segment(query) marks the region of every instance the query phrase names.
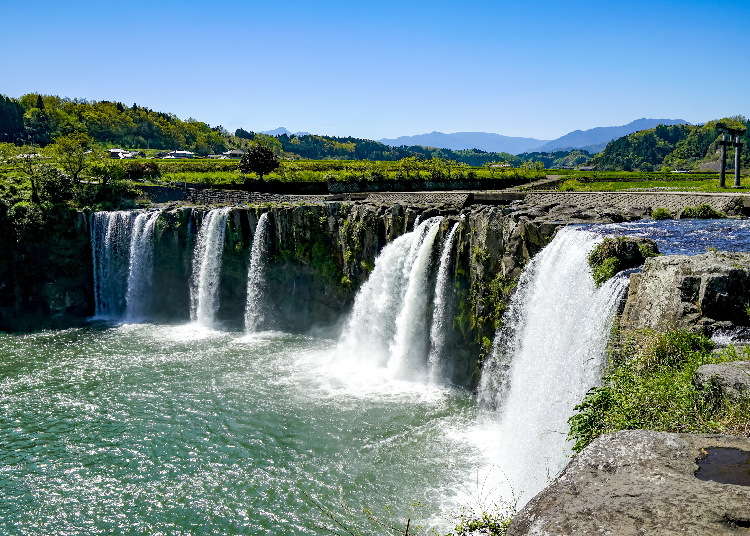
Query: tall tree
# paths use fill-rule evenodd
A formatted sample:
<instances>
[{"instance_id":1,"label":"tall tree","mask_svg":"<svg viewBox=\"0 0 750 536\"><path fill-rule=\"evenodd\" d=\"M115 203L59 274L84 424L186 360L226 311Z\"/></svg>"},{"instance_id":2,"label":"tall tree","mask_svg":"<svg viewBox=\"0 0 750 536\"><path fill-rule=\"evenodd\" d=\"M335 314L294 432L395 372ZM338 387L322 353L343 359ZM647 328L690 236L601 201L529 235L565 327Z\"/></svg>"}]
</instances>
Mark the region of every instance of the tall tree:
<instances>
[{"instance_id":1,"label":"tall tree","mask_svg":"<svg viewBox=\"0 0 750 536\"><path fill-rule=\"evenodd\" d=\"M92 138L86 134L82 133L74 133L57 138L52 148L53 153L56 158L58 164L67 175L76 183L80 180L81 173L89 166L94 155L94 142Z\"/></svg>"}]
</instances>

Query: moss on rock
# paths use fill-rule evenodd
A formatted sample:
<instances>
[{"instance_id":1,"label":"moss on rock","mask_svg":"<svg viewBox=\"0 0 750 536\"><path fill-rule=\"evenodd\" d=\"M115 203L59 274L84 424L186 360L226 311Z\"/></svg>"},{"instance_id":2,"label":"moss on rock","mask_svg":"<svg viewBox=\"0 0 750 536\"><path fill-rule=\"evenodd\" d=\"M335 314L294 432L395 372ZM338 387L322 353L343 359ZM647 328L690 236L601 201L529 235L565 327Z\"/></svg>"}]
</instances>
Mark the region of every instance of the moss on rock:
<instances>
[{"instance_id":1,"label":"moss on rock","mask_svg":"<svg viewBox=\"0 0 750 536\"><path fill-rule=\"evenodd\" d=\"M588 259L594 281L598 287L620 271L641 266L647 258L659 255L658 247L654 241L649 239L632 237L613 237L606 238L593 249L589 255Z\"/></svg>"}]
</instances>

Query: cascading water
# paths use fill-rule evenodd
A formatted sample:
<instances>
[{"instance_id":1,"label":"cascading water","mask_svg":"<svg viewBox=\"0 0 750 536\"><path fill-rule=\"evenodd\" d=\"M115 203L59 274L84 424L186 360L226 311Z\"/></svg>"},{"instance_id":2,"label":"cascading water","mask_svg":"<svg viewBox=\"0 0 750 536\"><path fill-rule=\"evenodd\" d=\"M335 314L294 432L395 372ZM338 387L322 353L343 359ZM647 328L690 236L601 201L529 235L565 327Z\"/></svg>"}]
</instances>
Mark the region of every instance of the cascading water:
<instances>
[{"instance_id":1,"label":"cascading water","mask_svg":"<svg viewBox=\"0 0 750 536\"><path fill-rule=\"evenodd\" d=\"M575 228L564 228L559 231L553 241L530 262L523 274L505 317L504 328L497 338L493 355L483 369L479 392L480 404L497 409L499 420L497 435L497 462L507 478L506 498L515 498L523 503L540 490L565 466L571 447L567 439L567 420L589 389L597 384L600 379L611 322L627 286L627 277L615 277L597 289L589 273L588 254L601 237Z\"/></svg>"},{"instance_id":2,"label":"cascading water","mask_svg":"<svg viewBox=\"0 0 750 536\"><path fill-rule=\"evenodd\" d=\"M423 367L423 361L429 349L429 342L426 335L428 331L428 307L431 296L429 285L429 272L434 242L440 227L441 217L427 219L423 228L424 235L419 242L414 241L411 252L415 252L410 268L402 306L396 321L396 333L391 348L388 368L395 376L417 371Z\"/></svg>"},{"instance_id":3,"label":"cascading water","mask_svg":"<svg viewBox=\"0 0 750 536\"><path fill-rule=\"evenodd\" d=\"M129 211L117 211L109 212L101 211L93 214L91 220L90 234L92 254L94 286L95 312L96 317L112 319L120 317L125 309L130 254L131 234L136 213Z\"/></svg>"},{"instance_id":4,"label":"cascading water","mask_svg":"<svg viewBox=\"0 0 750 536\"><path fill-rule=\"evenodd\" d=\"M447 324L450 306L450 300L451 282L450 277L451 257L457 230L460 225L457 221L453 226L443 244L437 276L434 294L432 321L430 332L430 349L428 360L430 378L433 383L438 383L443 377L445 373L443 352L445 347Z\"/></svg>"},{"instance_id":5,"label":"cascading water","mask_svg":"<svg viewBox=\"0 0 750 536\"><path fill-rule=\"evenodd\" d=\"M370 276L357 293L352 311L339 344L339 351L351 355L367 354L367 359L381 366L389 365L389 369L395 373L403 372L402 368L413 358L426 360L426 328L430 291L428 287L431 250L442 218L436 217L423 221L411 232L404 234L385 246L375 261L375 266ZM416 356L407 346L410 341L419 344L415 339L424 337L422 356ZM409 328L409 323L422 326L422 330Z\"/></svg>"},{"instance_id":6,"label":"cascading water","mask_svg":"<svg viewBox=\"0 0 750 536\"><path fill-rule=\"evenodd\" d=\"M204 217L196 241L192 262L192 271L190 289L191 320L209 327L213 325L219 305L219 287L222 258L226 228L226 224L230 208L225 207L210 210Z\"/></svg>"},{"instance_id":7,"label":"cascading water","mask_svg":"<svg viewBox=\"0 0 750 536\"><path fill-rule=\"evenodd\" d=\"M154 247L153 241L154 229L160 213L155 211L138 214L134 220L131 235L126 300L126 310L125 317L130 322L142 320L147 312L152 290Z\"/></svg>"},{"instance_id":8,"label":"cascading water","mask_svg":"<svg viewBox=\"0 0 750 536\"><path fill-rule=\"evenodd\" d=\"M263 213L258 220L252 243L247 281L247 295L245 313L245 329L247 333L255 332L262 328L265 317L265 307L266 283L265 276L269 233L270 231L268 213Z\"/></svg>"}]
</instances>

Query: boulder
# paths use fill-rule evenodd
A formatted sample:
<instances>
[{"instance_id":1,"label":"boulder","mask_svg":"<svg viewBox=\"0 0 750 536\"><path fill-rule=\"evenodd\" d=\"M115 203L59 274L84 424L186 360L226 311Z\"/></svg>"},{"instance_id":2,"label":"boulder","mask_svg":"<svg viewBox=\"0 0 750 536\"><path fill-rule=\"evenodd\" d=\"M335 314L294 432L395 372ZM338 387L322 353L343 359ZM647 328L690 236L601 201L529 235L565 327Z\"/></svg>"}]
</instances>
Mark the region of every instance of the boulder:
<instances>
[{"instance_id":1,"label":"boulder","mask_svg":"<svg viewBox=\"0 0 750 536\"><path fill-rule=\"evenodd\" d=\"M608 237L595 246L588 258L589 264L592 270L592 275L596 284L600 285L621 271L641 266L647 258L659 255L657 244L651 239L636 237L621 236L619 237Z\"/></svg>"},{"instance_id":2,"label":"boulder","mask_svg":"<svg viewBox=\"0 0 750 536\"><path fill-rule=\"evenodd\" d=\"M557 536L594 534L619 536L642 535L727 535L750 534L750 439L729 436L681 434L636 430L619 432L600 437L572 459L564 471L544 490L530 501L514 519L508 530L508 536L533 535L553 535Z\"/></svg>"},{"instance_id":3,"label":"boulder","mask_svg":"<svg viewBox=\"0 0 750 536\"><path fill-rule=\"evenodd\" d=\"M748 309L750 305L750 253L709 252L705 254L692 256L680 255L655 257L647 260L641 273L631 275L629 291L620 323L621 329L689 329L709 335L719 331L731 331L750 324Z\"/></svg>"},{"instance_id":4,"label":"boulder","mask_svg":"<svg viewBox=\"0 0 750 536\"><path fill-rule=\"evenodd\" d=\"M731 399L737 399L745 397L750 397L750 361L737 361L723 363L702 365L697 370L695 374L695 384L702 388L711 387L718 387L722 395Z\"/></svg>"}]
</instances>

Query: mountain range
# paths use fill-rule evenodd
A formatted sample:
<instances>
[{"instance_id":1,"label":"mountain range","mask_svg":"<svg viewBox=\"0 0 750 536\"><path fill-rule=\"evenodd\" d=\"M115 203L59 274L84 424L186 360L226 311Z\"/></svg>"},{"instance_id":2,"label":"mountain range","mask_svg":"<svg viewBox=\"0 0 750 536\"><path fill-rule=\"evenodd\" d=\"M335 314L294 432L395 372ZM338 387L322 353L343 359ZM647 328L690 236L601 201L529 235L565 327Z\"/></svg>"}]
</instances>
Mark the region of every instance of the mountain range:
<instances>
[{"instance_id":1,"label":"mountain range","mask_svg":"<svg viewBox=\"0 0 750 536\"><path fill-rule=\"evenodd\" d=\"M553 140L506 136L494 133L480 132L464 132L448 133L436 132L393 138L385 138L378 141L390 146L417 145L457 150L474 148L492 152L505 152L513 154L538 151L549 152L557 150L582 149L594 153L602 151L608 142L636 131L653 128L660 124L668 125L689 124L683 119L655 119L641 118L624 125L591 128L586 130L576 130Z\"/></svg>"}]
</instances>

